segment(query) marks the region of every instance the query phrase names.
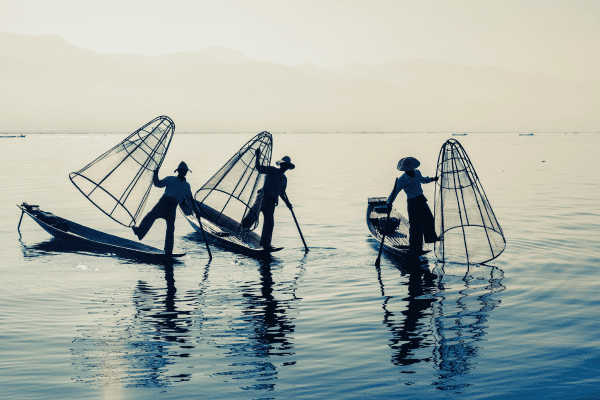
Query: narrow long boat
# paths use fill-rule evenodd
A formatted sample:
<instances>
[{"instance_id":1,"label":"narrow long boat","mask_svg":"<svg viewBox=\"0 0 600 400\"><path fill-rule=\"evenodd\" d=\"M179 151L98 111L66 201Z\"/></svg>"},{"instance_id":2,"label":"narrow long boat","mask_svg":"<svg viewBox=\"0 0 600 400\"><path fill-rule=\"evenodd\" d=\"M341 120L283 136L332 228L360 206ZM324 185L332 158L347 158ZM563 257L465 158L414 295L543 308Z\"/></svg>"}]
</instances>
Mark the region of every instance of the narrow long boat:
<instances>
[{"instance_id":1,"label":"narrow long boat","mask_svg":"<svg viewBox=\"0 0 600 400\"><path fill-rule=\"evenodd\" d=\"M241 232L228 229L223 226L219 226L213 223L208 219L201 217L199 222L196 214L185 201L178 206L181 212L195 230L201 233L203 228L205 234L210 238L212 242L229 250L256 258L268 258L271 253L279 251L283 249L282 247L273 248L269 250L264 250L260 244L260 236L256 233L252 231ZM202 214L206 216L211 215L217 212L206 205L196 202L198 208ZM221 220L228 218L225 216L221 216Z\"/></svg>"},{"instance_id":2,"label":"narrow long boat","mask_svg":"<svg viewBox=\"0 0 600 400\"><path fill-rule=\"evenodd\" d=\"M409 249L409 221L399 212L394 207L390 213L389 223L387 220L387 197L374 197L368 199L368 203L366 217L368 229L372 237L380 244L382 239L383 233L387 223L387 232L385 236L384 249L399 255L406 255ZM430 251L425 243L421 255Z\"/></svg>"},{"instance_id":3,"label":"narrow long boat","mask_svg":"<svg viewBox=\"0 0 600 400\"><path fill-rule=\"evenodd\" d=\"M261 236L253 231L259 226L259 216L262 204L263 190L266 180L266 171L270 164L272 149L272 135L265 131L255 136L240 148L194 195L195 204L188 200L179 205L180 210L194 229L199 232L203 231L217 245L229 250L258 258L268 258L270 254L283 248L270 248L266 249L261 246Z\"/></svg>"},{"instance_id":4,"label":"narrow long boat","mask_svg":"<svg viewBox=\"0 0 600 400\"><path fill-rule=\"evenodd\" d=\"M185 253L166 254L163 250L134 241L98 231L57 216L51 213L43 211L36 205L31 205L24 203L17 206L46 231L57 239L85 246L101 253L112 253L129 257L138 258L145 258L151 261L157 262L166 261L174 258L183 257Z\"/></svg>"}]
</instances>

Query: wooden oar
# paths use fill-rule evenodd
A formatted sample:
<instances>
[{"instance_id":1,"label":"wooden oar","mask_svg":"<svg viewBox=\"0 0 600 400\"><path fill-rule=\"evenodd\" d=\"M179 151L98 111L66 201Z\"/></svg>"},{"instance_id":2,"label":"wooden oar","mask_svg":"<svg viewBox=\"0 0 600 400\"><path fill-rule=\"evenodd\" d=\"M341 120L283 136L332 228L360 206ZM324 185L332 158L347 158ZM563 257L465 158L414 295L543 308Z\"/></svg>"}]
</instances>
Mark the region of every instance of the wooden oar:
<instances>
[{"instance_id":1,"label":"wooden oar","mask_svg":"<svg viewBox=\"0 0 600 400\"><path fill-rule=\"evenodd\" d=\"M300 236L305 248L305 253L309 251L309 249L307 246L300 228L294 213L292 208L290 205L289 210L290 210L296 225L299 232ZM285 193L286 199L288 199L288 204L290 204L287 195Z\"/></svg>"},{"instance_id":2,"label":"wooden oar","mask_svg":"<svg viewBox=\"0 0 600 400\"><path fill-rule=\"evenodd\" d=\"M301 231L299 225L297 221L294 213L291 207L290 210L296 225L303 243L305 248L305 252L308 252L309 250L307 246Z\"/></svg>"},{"instance_id":3,"label":"wooden oar","mask_svg":"<svg viewBox=\"0 0 600 400\"><path fill-rule=\"evenodd\" d=\"M380 260L384 243L386 236L388 223L391 211L391 209L389 209L387 215L386 221L380 247L377 258L375 264L376 267L379 267L380 263ZM392 192L395 190L398 178L396 178L393 191Z\"/></svg>"},{"instance_id":4,"label":"wooden oar","mask_svg":"<svg viewBox=\"0 0 600 400\"><path fill-rule=\"evenodd\" d=\"M384 243L386 236L388 223L391 211L388 211L385 225L384 230L382 237L381 244L379 249L378 256L375 262L375 266L378 267L380 266L380 260Z\"/></svg>"},{"instance_id":5,"label":"wooden oar","mask_svg":"<svg viewBox=\"0 0 600 400\"><path fill-rule=\"evenodd\" d=\"M212 259L212 256L206 236L203 228L199 211L196 203L194 199L192 199L193 205L194 203L195 213L201 230L205 243L209 256L209 261L213 260Z\"/></svg>"},{"instance_id":6,"label":"wooden oar","mask_svg":"<svg viewBox=\"0 0 600 400\"><path fill-rule=\"evenodd\" d=\"M26 211L22 210L22 213L19 221L18 228L17 228L20 235L20 227L24 213Z\"/></svg>"}]
</instances>

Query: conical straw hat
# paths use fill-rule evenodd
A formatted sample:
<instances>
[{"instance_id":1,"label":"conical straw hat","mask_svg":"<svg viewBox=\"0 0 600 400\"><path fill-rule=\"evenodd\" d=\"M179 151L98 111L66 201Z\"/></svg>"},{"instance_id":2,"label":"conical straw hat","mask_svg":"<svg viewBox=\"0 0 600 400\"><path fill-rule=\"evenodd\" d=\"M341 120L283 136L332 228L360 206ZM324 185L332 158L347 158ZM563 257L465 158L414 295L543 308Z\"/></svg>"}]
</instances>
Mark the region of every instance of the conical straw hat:
<instances>
[{"instance_id":1,"label":"conical straw hat","mask_svg":"<svg viewBox=\"0 0 600 400\"><path fill-rule=\"evenodd\" d=\"M420 163L416 158L410 157L405 157L400 160L397 166L397 169L401 171L408 171L413 170L419 167Z\"/></svg>"}]
</instances>

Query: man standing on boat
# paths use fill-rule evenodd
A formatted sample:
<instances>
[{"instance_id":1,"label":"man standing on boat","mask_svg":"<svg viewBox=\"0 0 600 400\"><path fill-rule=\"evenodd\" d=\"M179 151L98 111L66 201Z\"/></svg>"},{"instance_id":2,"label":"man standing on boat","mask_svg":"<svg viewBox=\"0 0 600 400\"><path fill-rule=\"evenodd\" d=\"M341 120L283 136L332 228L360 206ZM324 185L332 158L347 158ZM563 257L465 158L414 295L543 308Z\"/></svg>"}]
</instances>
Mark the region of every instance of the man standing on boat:
<instances>
[{"instance_id":1,"label":"man standing on boat","mask_svg":"<svg viewBox=\"0 0 600 400\"><path fill-rule=\"evenodd\" d=\"M261 208L264 217L260 245L267 251L272 249L271 243L274 226L274 214L275 208L278 204L279 196L284 201L287 207L291 210L292 206L286 194L287 182L286 171L294 169L295 165L291 161L290 157L285 156L280 160L275 163L279 168L271 166L262 166L260 163L260 149L255 150L255 167L258 172L266 175L265 183L263 189L263 196Z\"/></svg>"},{"instance_id":2,"label":"man standing on boat","mask_svg":"<svg viewBox=\"0 0 600 400\"><path fill-rule=\"evenodd\" d=\"M428 183L439 180L437 176L433 178L427 177L423 177L421 173L417 168L420 164L418 160L412 157L401 158L398 164L397 169L404 172L396 181L395 186L387 200L388 211L392 210L392 204L400 191L404 190L407 196L407 208L409 220L409 252L413 254L418 254L422 251L423 243L423 235L427 244L440 241L435 232L434 218L428 205L427 200L423 194L421 183Z\"/></svg>"},{"instance_id":3,"label":"man standing on boat","mask_svg":"<svg viewBox=\"0 0 600 400\"><path fill-rule=\"evenodd\" d=\"M154 186L161 188L165 187L165 191L162 197L149 213L144 217L139 226L133 226L132 228L139 240L142 240L152 226L156 219L162 218L166 220L167 225L164 250L166 254L172 254L174 243L174 238L175 222L177 206L184 201L194 201L190 185L185 178L188 171L191 172L188 168L185 162L182 161L174 172L178 172L178 176L168 176L161 180L158 177L158 170L154 170L153 182Z\"/></svg>"}]
</instances>

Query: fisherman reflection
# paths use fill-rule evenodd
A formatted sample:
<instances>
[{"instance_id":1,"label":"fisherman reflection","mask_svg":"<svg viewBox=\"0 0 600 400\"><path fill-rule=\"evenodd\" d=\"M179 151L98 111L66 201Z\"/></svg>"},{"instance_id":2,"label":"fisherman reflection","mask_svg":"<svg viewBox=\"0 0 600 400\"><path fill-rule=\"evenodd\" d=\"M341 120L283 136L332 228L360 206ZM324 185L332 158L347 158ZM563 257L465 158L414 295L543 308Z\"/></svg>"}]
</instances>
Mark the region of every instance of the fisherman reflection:
<instances>
[{"instance_id":1,"label":"fisherman reflection","mask_svg":"<svg viewBox=\"0 0 600 400\"><path fill-rule=\"evenodd\" d=\"M285 353L293 347L291 345L285 336L294 331L294 327L290 322L289 318L285 314L285 309L273 295L273 279L271 271L271 265L268 263L261 263L259 271L261 278L261 296L264 301L258 298L252 298L256 303L260 302L264 305L262 315L257 315L248 310L248 314L253 314L257 317L256 334L259 343L258 348L267 355L274 351L276 353L283 352ZM254 294L249 294L249 299Z\"/></svg>"},{"instance_id":2,"label":"fisherman reflection","mask_svg":"<svg viewBox=\"0 0 600 400\"><path fill-rule=\"evenodd\" d=\"M286 171L295 169L295 166L291 161L290 157L285 156L275 164L280 167L278 168L271 166L261 166L260 159L261 154L260 149L256 149L255 154L255 167L258 172L266 175L265 183L262 192L262 203L256 202L261 205L261 210L254 210L246 216L242 222L242 226L247 228L251 226L256 222L259 212L263 212L263 226L260 244L265 250L273 250L271 243L274 226L274 216L275 208L278 204L278 199L281 198L289 209L292 210L292 205L289 200L286 193L287 183Z\"/></svg>"},{"instance_id":3,"label":"fisherman reflection","mask_svg":"<svg viewBox=\"0 0 600 400\"><path fill-rule=\"evenodd\" d=\"M166 292L162 289L153 288L144 281L139 281L133 299L136 311L135 321L137 321L135 328L143 337L147 337L148 329L153 327L152 340L141 340L136 347L143 349L136 359L140 365L138 366L144 373L137 378L139 383L146 387L150 381L153 386L166 386L172 381L185 381L190 379L191 374L179 374L175 376L166 375L167 371L173 372L177 358L189 356L185 349L193 346L186 345L190 333L187 327L192 324L189 320L191 316L189 311L179 310L176 306L176 289L172 263L164 266L166 286Z\"/></svg>"},{"instance_id":4,"label":"fisherman reflection","mask_svg":"<svg viewBox=\"0 0 600 400\"><path fill-rule=\"evenodd\" d=\"M384 324L391 330L392 338L390 346L393 350L392 363L399 366L407 366L422 362L433 362L439 372L438 381L433 384L442 390L455 390L470 385L461 378L470 372L475 364L474 360L479 354L480 342L485 334L485 323L490 313L500 302L493 299L493 295L505 289L500 283L503 277L502 271L492 266L455 265L437 266L432 274L426 264L400 264L398 268L409 275L406 284L408 290L407 303L403 321L397 321L394 312L389 309L389 301L393 296L386 296L381 270L377 270L383 298ZM426 348L431 348L431 352L422 353Z\"/></svg>"},{"instance_id":5,"label":"fisherman reflection","mask_svg":"<svg viewBox=\"0 0 600 400\"><path fill-rule=\"evenodd\" d=\"M177 382L190 380L191 375L187 373L175 374L176 370L188 371L184 361L189 354L187 349L194 347L190 338L191 312L179 309L176 305L176 289L172 263L164 266L166 288L155 288L143 281L139 281L132 297L134 307L131 315L131 307L117 309L109 307L103 302L101 307L94 307L94 313L99 308L106 309L105 314L95 321L93 330L86 332L82 329L81 336L73 341L73 353L81 363L79 380L90 383L99 381L106 385L145 387L165 387Z\"/></svg>"},{"instance_id":6,"label":"fisherman reflection","mask_svg":"<svg viewBox=\"0 0 600 400\"><path fill-rule=\"evenodd\" d=\"M384 324L389 328L393 335L390 346L394 351L392 358L392 364L405 366L421 362L430 362L432 357L418 358L416 352L421 349L431 345L431 333L422 327L427 326L421 321L431 313L431 306L436 300L431 295L436 292L435 281L437 276L426 269L426 263L419 260L413 260L410 265L404 264L410 271L406 284L408 291L408 295L404 300L408 301L406 310L401 313L404 317L403 323L397 322L395 314L388 309L388 303L392 296L386 296L380 268L377 266L378 277L382 294L385 300L382 307L384 311Z\"/></svg>"},{"instance_id":7,"label":"fisherman reflection","mask_svg":"<svg viewBox=\"0 0 600 400\"><path fill-rule=\"evenodd\" d=\"M170 263L164 266L166 286L166 295L161 295L163 290L153 288L143 281L138 282L136 294L134 296L133 300L137 310L137 317L152 317L147 320L148 324L154 327L157 333L167 341L183 343L188 330L183 323L185 318L190 312L181 310L177 310L175 303L175 296L177 291L175 284L173 265ZM144 313L151 310L153 314L147 315Z\"/></svg>"},{"instance_id":8,"label":"fisherman reflection","mask_svg":"<svg viewBox=\"0 0 600 400\"><path fill-rule=\"evenodd\" d=\"M289 361L288 357L295 354L293 350L293 345L288 338L294 331L295 327L286 312L293 309L290 304L298 299L294 295L295 283L291 288L293 298L286 300L277 300L275 296L274 283L271 269L277 262L261 262L259 270L260 276L260 289L253 285L244 285L243 296L246 304L243 306L242 317L236 319L235 329L238 337L247 338L241 343L226 343L219 347L230 348L230 355L236 359L231 365L236 367L236 371L223 372L215 375L225 375L234 374L239 379L251 379L257 382L241 389L263 390L270 391L274 390L277 377L277 366L272 357L286 357L281 360L284 365L291 365L296 361ZM242 372L238 370L241 366L245 368ZM240 319L244 323L239 325ZM303 273L301 268L299 274Z\"/></svg>"}]
</instances>

